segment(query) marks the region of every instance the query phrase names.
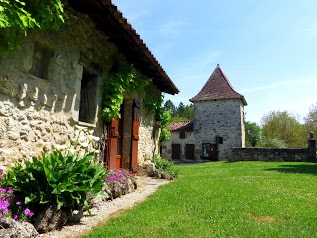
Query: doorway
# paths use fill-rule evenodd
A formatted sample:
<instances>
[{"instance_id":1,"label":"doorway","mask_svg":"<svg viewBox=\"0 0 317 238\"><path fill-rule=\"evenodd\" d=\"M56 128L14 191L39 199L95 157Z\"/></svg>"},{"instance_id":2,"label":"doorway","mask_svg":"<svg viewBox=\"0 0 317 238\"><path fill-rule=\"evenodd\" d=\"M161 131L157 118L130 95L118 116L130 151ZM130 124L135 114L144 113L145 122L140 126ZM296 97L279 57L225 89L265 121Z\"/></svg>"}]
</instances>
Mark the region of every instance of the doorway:
<instances>
[{"instance_id":1,"label":"doorway","mask_svg":"<svg viewBox=\"0 0 317 238\"><path fill-rule=\"evenodd\" d=\"M203 143L202 146L202 155L203 159L213 161L218 161L218 146L217 144Z\"/></svg>"}]
</instances>

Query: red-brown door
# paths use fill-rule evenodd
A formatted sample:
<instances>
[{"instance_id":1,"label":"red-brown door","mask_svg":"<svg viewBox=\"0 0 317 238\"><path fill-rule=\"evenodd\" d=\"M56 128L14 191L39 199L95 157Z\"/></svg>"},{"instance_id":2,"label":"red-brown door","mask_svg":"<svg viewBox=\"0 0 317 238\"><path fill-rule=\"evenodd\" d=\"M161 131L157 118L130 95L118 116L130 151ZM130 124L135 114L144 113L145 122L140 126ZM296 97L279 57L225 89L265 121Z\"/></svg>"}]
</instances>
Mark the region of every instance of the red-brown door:
<instances>
[{"instance_id":1,"label":"red-brown door","mask_svg":"<svg viewBox=\"0 0 317 238\"><path fill-rule=\"evenodd\" d=\"M119 135L119 120L112 120L112 121L108 127L108 132L107 151L107 160L106 162L108 169L114 169L117 167L116 164L117 146L118 139Z\"/></svg>"},{"instance_id":2,"label":"red-brown door","mask_svg":"<svg viewBox=\"0 0 317 238\"><path fill-rule=\"evenodd\" d=\"M210 144L209 155L211 160L214 161L218 161L218 145L216 144Z\"/></svg>"},{"instance_id":3,"label":"red-brown door","mask_svg":"<svg viewBox=\"0 0 317 238\"><path fill-rule=\"evenodd\" d=\"M139 136L140 116L140 102L136 100L134 100L133 105L133 112L132 129L131 148L131 159L130 166L131 172L136 173L138 170L138 146Z\"/></svg>"},{"instance_id":4,"label":"red-brown door","mask_svg":"<svg viewBox=\"0 0 317 238\"><path fill-rule=\"evenodd\" d=\"M193 144L186 144L185 147L185 152L186 156L185 154L187 160L194 160L195 158L195 145Z\"/></svg>"},{"instance_id":5,"label":"red-brown door","mask_svg":"<svg viewBox=\"0 0 317 238\"><path fill-rule=\"evenodd\" d=\"M180 144L172 144L172 160L180 160L180 156L181 152Z\"/></svg>"},{"instance_id":6,"label":"red-brown door","mask_svg":"<svg viewBox=\"0 0 317 238\"><path fill-rule=\"evenodd\" d=\"M217 161L218 159L218 146L217 144L213 144L206 143L202 144L203 155L203 159L214 161Z\"/></svg>"},{"instance_id":7,"label":"red-brown door","mask_svg":"<svg viewBox=\"0 0 317 238\"><path fill-rule=\"evenodd\" d=\"M117 119L112 121L108 129L108 135L107 152L108 150L106 162L108 169L117 169L122 168L122 120Z\"/></svg>"},{"instance_id":8,"label":"red-brown door","mask_svg":"<svg viewBox=\"0 0 317 238\"><path fill-rule=\"evenodd\" d=\"M108 150L106 162L108 169L117 169L122 168L122 164L123 134L123 113L121 113L121 117L120 119L112 120L112 121L108 127L108 131L107 152Z\"/></svg>"}]
</instances>

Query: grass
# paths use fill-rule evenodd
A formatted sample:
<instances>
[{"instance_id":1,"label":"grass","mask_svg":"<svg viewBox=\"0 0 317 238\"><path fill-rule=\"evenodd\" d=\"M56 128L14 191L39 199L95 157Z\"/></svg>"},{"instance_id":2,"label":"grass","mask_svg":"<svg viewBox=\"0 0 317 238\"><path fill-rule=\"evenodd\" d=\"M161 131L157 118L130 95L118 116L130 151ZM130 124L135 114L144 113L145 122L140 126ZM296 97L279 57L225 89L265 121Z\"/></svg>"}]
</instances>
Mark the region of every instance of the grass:
<instances>
[{"instance_id":1,"label":"grass","mask_svg":"<svg viewBox=\"0 0 317 238\"><path fill-rule=\"evenodd\" d=\"M101 227L96 229L84 237L161 237L165 238L180 237L288 237L317 237L317 164L305 163L248 162L229 163L225 162L214 162L201 164L176 166L180 169L180 178L159 188L157 192L133 209L125 212L111 219Z\"/></svg>"}]
</instances>

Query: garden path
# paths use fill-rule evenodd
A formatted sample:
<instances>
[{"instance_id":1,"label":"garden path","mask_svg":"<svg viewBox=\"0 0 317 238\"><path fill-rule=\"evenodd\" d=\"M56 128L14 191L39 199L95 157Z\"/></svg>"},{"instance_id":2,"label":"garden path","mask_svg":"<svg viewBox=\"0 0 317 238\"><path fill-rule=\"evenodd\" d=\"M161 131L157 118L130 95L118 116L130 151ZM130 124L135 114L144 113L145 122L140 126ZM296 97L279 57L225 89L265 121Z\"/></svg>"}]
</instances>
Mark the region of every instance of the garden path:
<instances>
[{"instance_id":1,"label":"garden path","mask_svg":"<svg viewBox=\"0 0 317 238\"><path fill-rule=\"evenodd\" d=\"M107 201L103 202L97 207L91 209L92 216L89 216L87 212L84 213L84 217L81 219L80 223L66 226L59 230L54 231L39 235L38 237L43 238L71 238L80 237L88 233L93 229L103 224L110 218L118 213L131 208L136 205L143 201L150 195L156 191L159 186L168 183L169 181L161 179L154 179L149 177L137 176L137 180L138 188L133 192L129 194L125 195L120 198L117 198L112 201Z\"/></svg>"}]
</instances>

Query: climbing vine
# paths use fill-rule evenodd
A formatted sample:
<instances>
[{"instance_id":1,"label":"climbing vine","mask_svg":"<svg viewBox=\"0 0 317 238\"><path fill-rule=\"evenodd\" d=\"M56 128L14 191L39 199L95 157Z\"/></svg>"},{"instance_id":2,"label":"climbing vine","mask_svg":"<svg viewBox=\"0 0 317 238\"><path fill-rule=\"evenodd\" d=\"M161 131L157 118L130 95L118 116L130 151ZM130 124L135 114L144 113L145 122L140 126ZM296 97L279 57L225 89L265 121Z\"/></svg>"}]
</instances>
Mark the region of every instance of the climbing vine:
<instances>
[{"instance_id":1,"label":"climbing vine","mask_svg":"<svg viewBox=\"0 0 317 238\"><path fill-rule=\"evenodd\" d=\"M36 29L44 31L50 29L58 29L63 22L66 16L62 2L62 0L0 0L0 55L6 55L19 47L17 36L17 34L21 33L26 35L30 29Z\"/></svg>"},{"instance_id":2,"label":"climbing vine","mask_svg":"<svg viewBox=\"0 0 317 238\"><path fill-rule=\"evenodd\" d=\"M154 93L153 93L151 81L143 76L135 69L133 65L121 64L118 68L117 73L111 73L104 82L103 94L104 96L103 101L103 105L102 116L105 121L109 122L114 119L120 118L120 109L124 99L124 94L128 94L134 91L140 92L143 99L143 104L146 111L150 113L154 113L155 119L161 121L164 110L162 106L163 101L163 97L160 97Z\"/></svg>"}]
</instances>

